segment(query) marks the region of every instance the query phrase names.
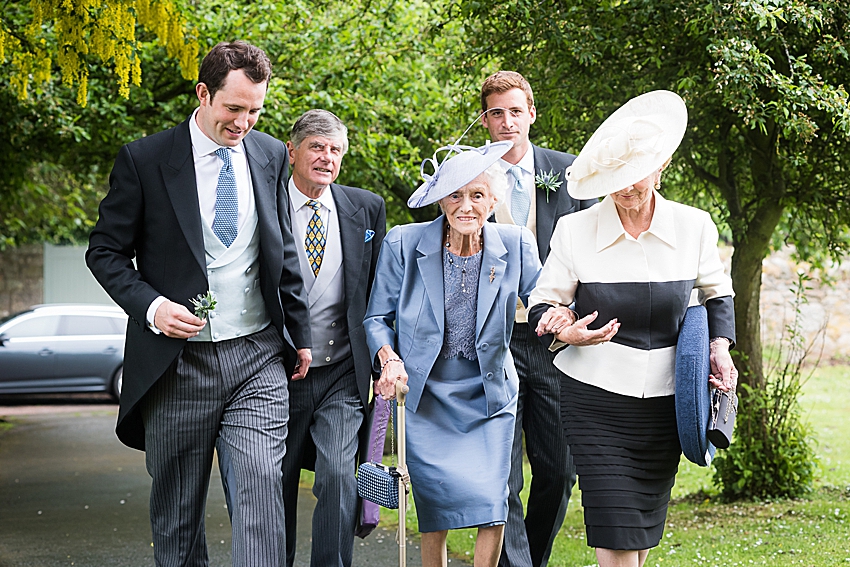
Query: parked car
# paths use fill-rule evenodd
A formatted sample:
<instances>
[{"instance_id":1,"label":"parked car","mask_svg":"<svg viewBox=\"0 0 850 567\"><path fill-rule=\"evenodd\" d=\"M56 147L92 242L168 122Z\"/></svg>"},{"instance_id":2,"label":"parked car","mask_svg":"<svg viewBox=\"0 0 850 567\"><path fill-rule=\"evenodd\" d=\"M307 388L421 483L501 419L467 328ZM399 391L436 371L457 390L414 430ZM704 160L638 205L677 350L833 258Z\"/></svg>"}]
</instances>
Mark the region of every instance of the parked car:
<instances>
[{"instance_id":1,"label":"parked car","mask_svg":"<svg viewBox=\"0 0 850 567\"><path fill-rule=\"evenodd\" d=\"M123 358L127 316L120 308L101 305L57 304L35 306L0 323L0 394L66 393L71 392L107 392L117 399L120 395L123 373Z\"/></svg>"}]
</instances>

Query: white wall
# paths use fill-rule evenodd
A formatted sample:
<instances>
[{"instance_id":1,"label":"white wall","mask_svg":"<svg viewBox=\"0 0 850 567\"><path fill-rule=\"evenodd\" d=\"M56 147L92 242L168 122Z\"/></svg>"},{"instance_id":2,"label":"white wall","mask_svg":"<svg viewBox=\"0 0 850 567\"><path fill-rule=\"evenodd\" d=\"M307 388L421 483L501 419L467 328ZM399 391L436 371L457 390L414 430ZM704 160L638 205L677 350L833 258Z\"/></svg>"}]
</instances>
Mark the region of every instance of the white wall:
<instances>
[{"instance_id":1,"label":"white wall","mask_svg":"<svg viewBox=\"0 0 850 567\"><path fill-rule=\"evenodd\" d=\"M43 280L44 294L44 303L81 303L115 305L111 300L92 275L85 263L86 246L58 246L50 244L44 244L44 276Z\"/></svg>"}]
</instances>

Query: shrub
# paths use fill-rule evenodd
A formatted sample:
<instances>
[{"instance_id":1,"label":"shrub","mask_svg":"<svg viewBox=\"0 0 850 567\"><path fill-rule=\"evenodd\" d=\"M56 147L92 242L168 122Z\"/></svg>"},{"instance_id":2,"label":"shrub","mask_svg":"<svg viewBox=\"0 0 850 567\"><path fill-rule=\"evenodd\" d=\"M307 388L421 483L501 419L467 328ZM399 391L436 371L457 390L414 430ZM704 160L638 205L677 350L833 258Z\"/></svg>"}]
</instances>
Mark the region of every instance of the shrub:
<instances>
[{"instance_id":1,"label":"shrub","mask_svg":"<svg viewBox=\"0 0 850 567\"><path fill-rule=\"evenodd\" d=\"M802 420L798 400L802 386L820 362L820 354L804 375L804 364L818 342L823 343L825 324L810 342L805 339L801 327L801 306L806 303L805 293L809 277L801 273L793 289L794 321L786 327L777 349L767 356L764 389L755 389L743 384L738 392L741 400L739 412L736 419L735 439L727 451L718 451L713 463L715 467L713 480L726 499L756 499L803 496L812 490L817 465L817 461L809 428Z\"/></svg>"}]
</instances>

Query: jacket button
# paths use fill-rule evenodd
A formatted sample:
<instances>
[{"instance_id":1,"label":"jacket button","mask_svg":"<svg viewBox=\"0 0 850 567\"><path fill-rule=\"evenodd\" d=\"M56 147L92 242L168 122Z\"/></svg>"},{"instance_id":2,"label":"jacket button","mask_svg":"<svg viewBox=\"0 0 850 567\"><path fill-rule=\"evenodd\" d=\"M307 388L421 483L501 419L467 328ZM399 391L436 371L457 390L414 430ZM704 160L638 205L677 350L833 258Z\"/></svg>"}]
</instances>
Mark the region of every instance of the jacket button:
<instances>
[{"instance_id":1,"label":"jacket button","mask_svg":"<svg viewBox=\"0 0 850 567\"><path fill-rule=\"evenodd\" d=\"M491 372L487 372L485 377L487 378L485 379L492 379L493 377L493 373Z\"/></svg>"},{"instance_id":2,"label":"jacket button","mask_svg":"<svg viewBox=\"0 0 850 567\"><path fill-rule=\"evenodd\" d=\"M250 292L250 287L246 287L244 291L245 291L246 294Z\"/></svg>"},{"instance_id":3,"label":"jacket button","mask_svg":"<svg viewBox=\"0 0 850 567\"><path fill-rule=\"evenodd\" d=\"M245 315L247 313L247 309L243 309L241 312L241 315Z\"/></svg>"},{"instance_id":4,"label":"jacket button","mask_svg":"<svg viewBox=\"0 0 850 567\"><path fill-rule=\"evenodd\" d=\"M481 350L485 351L488 349L489 345L488 343L482 343L481 346Z\"/></svg>"},{"instance_id":5,"label":"jacket button","mask_svg":"<svg viewBox=\"0 0 850 567\"><path fill-rule=\"evenodd\" d=\"M331 357L326 357L325 360L326 362L330 362L331 361Z\"/></svg>"},{"instance_id":6,"label":"jacket button","mask_svg":"<svg viewBox=\"0 0 850 567\"><path fill-rule=\"evenodd\" d=\"M329 342L329 346L330 345L332 346L334 343L333 339L332 341L331 339Z\"/></svg>"}]
</instances>

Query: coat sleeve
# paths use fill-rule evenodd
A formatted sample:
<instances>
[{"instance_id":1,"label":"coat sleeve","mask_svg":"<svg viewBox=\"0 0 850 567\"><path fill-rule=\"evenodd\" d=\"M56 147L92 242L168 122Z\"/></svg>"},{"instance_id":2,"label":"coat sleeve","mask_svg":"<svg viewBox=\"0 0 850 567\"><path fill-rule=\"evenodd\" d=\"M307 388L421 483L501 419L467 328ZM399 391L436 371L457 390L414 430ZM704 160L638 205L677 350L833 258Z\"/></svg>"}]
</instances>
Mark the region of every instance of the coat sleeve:
<instances>
[{"instance_id":1,"label":"coat sleeve","mask_svg":"<svg viewBox=\"0 0 850 567\"><path fill-rule=\"evenodd\" d=\"M696 288L700 290L708 314L710 338L725 337L735 343L736 339L732 282L730 277L726 274L719 253L717 244L719 237L716 226L708 213L702 212L703 221L700 245L700 253L698 273L695 284Z\"/></svg>"},{"instance_id":2,"label":"coat sleeve","mask_svg":"<svg viewBox=\"0 0 850 567\"><path fill-rule=\"evenodd\" d=\"M110 190L100 204L98 220L90 235L89 246L86 255L86 263L96 279L113 300L134 320L145 328L146 312L151 303L161 294L145 281L132 262L136 255L139 236L143 230L144 216L144 200L141 183L133 156L128 146L123 146L119 152L109 179Z\"/></svg>"},{"instance_id":3,"label":"coat sleeve","mask_svg":"<svg viewBox=\"0 0 850 567\"><path fill-rule=\"evenodd\" d=\"M312 347L308 299L303 283L295 240L292 233L287 186L288 178L288 152L283 145L281 164L281 170L278 175L277 194L277 202L283 249L283 262L282 271L279 283L279 293L284 316L284 323L296 349Z\"/></svg>"},{"instance_id":4,"label":"coat sleeve","mask_svg":"<svg viewBox=\"0 0 850 567\"><path fill-rule=\"evenodd\" d=\"M538 253L538 248L533 235L529 229L523 227L521 231L521 249L522 269L518 294L522 301L527 306L529 302L529 296L537 284L541 269Z\"/></svg>"},{"instance_id":5,"label":"coat sleeve","mask_svg":"<svg viewBox=\"0 0 850 567\"><path fill-rule=\"evenodd\" d=\"M379 371L379 367L376 363L377 352L385 345L390 345L396 352L398 348L395 326L398 310L398 304L404 273L404 261L402 255L401 229L397 226L387 234L383 241L377 261L377 266L364 324L369 350L375 372Z\"/></svg>"}]
</instances>

